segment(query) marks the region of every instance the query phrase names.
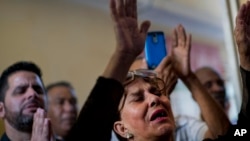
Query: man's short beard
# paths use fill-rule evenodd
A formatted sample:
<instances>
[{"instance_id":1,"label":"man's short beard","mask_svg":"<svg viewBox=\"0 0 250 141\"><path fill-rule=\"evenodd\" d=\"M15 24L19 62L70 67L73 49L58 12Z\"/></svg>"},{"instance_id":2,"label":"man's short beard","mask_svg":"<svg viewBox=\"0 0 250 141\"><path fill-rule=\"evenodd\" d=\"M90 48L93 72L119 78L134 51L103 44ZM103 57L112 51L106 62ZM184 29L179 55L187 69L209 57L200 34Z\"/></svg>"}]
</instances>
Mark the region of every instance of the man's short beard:
<instances>
[{"instance_id":1,"label":"man's short beard","mask_svg":"<svg viewBox=\"0 0 250 141\"><path fill-rule=\"evenodd\" d=\"M30 115L24 115L22 114L22 110L21 110L18 112L10 112L5 106L6 115L6 119L12 127L19 131L29 133L33 132L32 131L33 119L33 114L32 116Z\"/></svg>"}]
</instances>

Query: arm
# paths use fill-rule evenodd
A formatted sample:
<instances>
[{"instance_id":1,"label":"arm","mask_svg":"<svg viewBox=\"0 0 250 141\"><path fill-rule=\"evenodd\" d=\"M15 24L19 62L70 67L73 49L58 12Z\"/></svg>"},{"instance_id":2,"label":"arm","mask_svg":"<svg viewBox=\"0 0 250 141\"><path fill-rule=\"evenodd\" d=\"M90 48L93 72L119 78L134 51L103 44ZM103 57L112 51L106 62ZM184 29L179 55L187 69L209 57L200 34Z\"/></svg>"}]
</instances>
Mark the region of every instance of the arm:
<instances>
[{"instance_id":1,"label":"arm","mask_svg":"<svg viewBox=\"0 0 250 141\"><path fill-rule=\"evenodd\" d=\"M205 138L215 138L216 136L225 134L229 128L230 122L225 113L215 100L211 97L202 85L198 79L191 70L190 67L190 59L191 39L191 35L187 36L186 35L185 30L182 26L178 26L174 31L173 36L173 38L172 57L175 70L177 74L191 92L192 93L192 97L195 99L201 110L201 113L208 127L208 129L205 134Z\"/></svg>"},{"instance_id":2,"label":"arm","mask_svg":"<svg viewBox=\"0 0 250 141\"><path fill-rule=\"evenodd\" d=\"M144 21L141 25L139 30L138 26L137 15L137 10L136 0L132 1L128 0L124 1L116 0L110 0L110 2L111 16L113 20L116 37L117 45L116 44L116 49L109 62L103 74L103 77L110 78L117 80L120 82L123 82L131 65L134 61L137 56L143 51L144 47L145 38L150 25L150 21Z\"/></svg>"},{"instance_id":3,"label":"arm","mask_svg":"<svg viewBox=\"0 0 250 141\"><path fill-rule=\"evenodd\" d=\"M250 108L249 99L250 91L249 89L250 83L250 35L249 30L250 32L250 1L247 1L246 3L241 6L237 15L236 20L236 25L234 31L234 37L237 44L238 51L240 64L240 68L242 84L242 91L243 89L242 100L241 109L239 114L238 117L237 125L233 126L231 126L226 135L221 137L222 138L221 140L230 140L235 139L243 141L244 140L245 141L249 140L250 122ZM240 136L234 136L236 130L240 130L238 129L246 129L247 131L246 135ZM219 137L218 140L220 140L221 139Z\"/></svg>"},{"instance_id":4,"label":"arm","mask_svg":"<svg viewBox=\"0 0 250 141\"><path fill-rule=\"evenodd\" d=\"M249 34L250 28L250 19L249 21L250 13L250 1L247 1L246 3L241 6L237 16L236 19L236 26L234 30L234 36L237 44L239 56L241 76L242 80L243 88L241 111L239 115L238 124L240 126L244 125L248 125L249 127L250 117L250 109L249 98L250 92L249 87L250 89L250 55L250 32Z\"/></svg>"},{"instance_id":5,"label":"arm","mask_svg":"<svg viewBox=\"0 0 250 141\"><path fill-rule=\"evenodd\" d=\"M208 93L198 79L192 72L190 75L183 79L184 82L192 94L192 96L199 106L201 111L201 114L204 120L208 127L208 129L205 134L204 138L215 138L219 135L224 135L227 131L230 125L230 122L227 116L223 110L219 105Z\"/></svg>"},{"instance_id":6,"label":"arm","mask_svg":"<svg viewBox=\"0 0 250 141\"><path fill-rule=\"evenodd\" d=\"M119 101L123 93L123 87L121 83L116 80L112 79L108 79L103 77L99 77L95 85L83 106L78 117L77 121L74 126L65 140L68 141L73 141L84 140L89 139L95 141L109 141L111 137L111 133L113 126L114 118L116 114Z\"/></svg>"},{"instance_id":7,"label":"arm","mask_svg":"<svg viewBox=\"0 0 250 141\"><path fill-rule=\"evenodd\" d=\"M122 83L126 77L129 68L134 60L143 50L147 31L150 25L148 21L142 23L139 30L137 21L136 0L131 1L131 0L124 1L116 0L110 0L110 5L111 15L113 20L116 38L116 48L107 66L102 75L98 80L95 86L92 90L79 115L78 120L66 140L71 141L76 140L80 140L89 139L95 141L110 141L111 137L111 132L113 128L114 119L118 109L118 105L123 93L123 88Z\"/></svg>"},{"instance_id":8,"label":"arm","mask_svg":"<svg viewBox=\"0 0 250 141\"><path fill-rule=\"evenodd\" d=\"M238 119L237 125L240 127L243 127L249 129L250 123L250 108L249 99L250 93L248 92L250 92L249 88L250 84L250 70L247 70L243 69L243 66L245 65L241 65L240 69L242 81L243 89L242 101L241 110L239 114Z\"/></svg>"}]
</instances>

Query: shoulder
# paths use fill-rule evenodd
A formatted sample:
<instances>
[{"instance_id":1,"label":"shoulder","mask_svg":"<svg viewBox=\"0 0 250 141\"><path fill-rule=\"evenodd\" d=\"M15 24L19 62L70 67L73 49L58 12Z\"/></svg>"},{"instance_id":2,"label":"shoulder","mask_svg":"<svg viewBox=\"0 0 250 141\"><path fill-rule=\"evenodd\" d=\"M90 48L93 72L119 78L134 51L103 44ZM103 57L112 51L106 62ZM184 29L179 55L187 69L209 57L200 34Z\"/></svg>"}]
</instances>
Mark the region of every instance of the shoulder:
<instances>
[{"instance_id":1,"label":"shoulder","mask_svg":"<svg viewBox=\"0 0 250 141\"><path fill-rule=\"evenodd\" d=\"M193 140L201 140L203 139L205 134L208 129L208 128L205 122L197 118L188 116L179 116L177 117L176 118L176 141L181 140L186 140L184 139Z\"/></svg>"},{"instance_id":2,"label":"shoulder","mask_svg":"<svg viewBox=\"0 0 250 141\"><path fill-rule=\"evenodd\" d=\"M177 128L180 127L184 126L203 125L205 124L205 122L198 118L184 115L180 115L182 116L177 116L175 119Z\"/></svg>"}]
</instances>

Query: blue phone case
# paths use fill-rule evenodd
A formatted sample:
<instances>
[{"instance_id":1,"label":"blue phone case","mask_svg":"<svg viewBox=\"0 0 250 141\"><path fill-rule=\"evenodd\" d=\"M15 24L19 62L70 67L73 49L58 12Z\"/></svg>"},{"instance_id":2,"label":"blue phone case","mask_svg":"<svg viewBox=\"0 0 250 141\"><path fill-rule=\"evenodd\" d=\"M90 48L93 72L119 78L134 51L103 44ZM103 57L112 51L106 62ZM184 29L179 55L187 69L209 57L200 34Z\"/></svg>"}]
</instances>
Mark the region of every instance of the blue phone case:
<instances>
[{"instance_id":1,"label":"blue phone case","mask_svg":"<svg viewBox=\"0 0 250 141\"><path fill-rule=\"evenodd\" d=\"M155 31L153 32L148 32L146 39L145 46L145 58L149 69L154 69L159 65L163 58L167 55L167 51L165 41L165 36L163 32L159 31Z\"/></svg>"}]
</instances>

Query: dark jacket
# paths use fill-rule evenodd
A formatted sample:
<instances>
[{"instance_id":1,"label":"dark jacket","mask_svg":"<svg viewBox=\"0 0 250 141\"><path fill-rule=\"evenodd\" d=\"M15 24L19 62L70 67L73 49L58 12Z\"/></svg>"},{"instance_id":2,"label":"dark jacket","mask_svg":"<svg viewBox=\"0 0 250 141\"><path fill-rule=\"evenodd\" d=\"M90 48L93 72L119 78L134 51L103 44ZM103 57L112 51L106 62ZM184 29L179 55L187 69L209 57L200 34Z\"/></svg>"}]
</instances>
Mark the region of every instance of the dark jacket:
<instances>
[{"instance_id":1,"label":"dark jacket","mask_svg":"<svg viewBox=\"0 0 250 141\"><path fill-rule=\"evenodd\" d=\"M97 82L82 109L80 115L76 124L68 137L65 141L79 141L83 140L88 139L92 141L110 141L111 137L111 133L113 126L114 118L116 114L118 105L124 90L121 84L114 80L100 77ZM241 110L238 116L238 120L237 125L231 125L228 131L225 135L221 136L214 140L208 139L203 140L205 141L232 141L230 140L239 141L245 141L250 135L250 104L248 101L248 97L250 94L250 72L246 71L241 68L241 72L243 84L243 98ZM248 132L240 137L237 131L241 132L243 128Z\"/></svg>"},{"instance_id":2,"label":"dark jacket","mask_svg":"<svg viewBox=\"0 0 250 141\"><path fill-rule=\"evenodd\" d=\"M6 134L7 133L4 133L1 138L0 141L10 141L10 140Z\"/></svg>"},{"instance_id":3,"label":"dark jacket","mask_svg":"<svg viewBox=\"0 0 250 141\"><path fill-rule=\"evenodd\" d=\"M118 111L117 110L118 105L124 91L122 84L117 81L112 79L108 79L101 77L99 77L87 100L82 108L77 121L75 125L71 131L68 137L66 137L66 141L84 141L82 140L91 141L110 141L111 137L111 132L113 128L113 124L115 120L115 115L116 115Z\"/></svg>"}]
</instances>

